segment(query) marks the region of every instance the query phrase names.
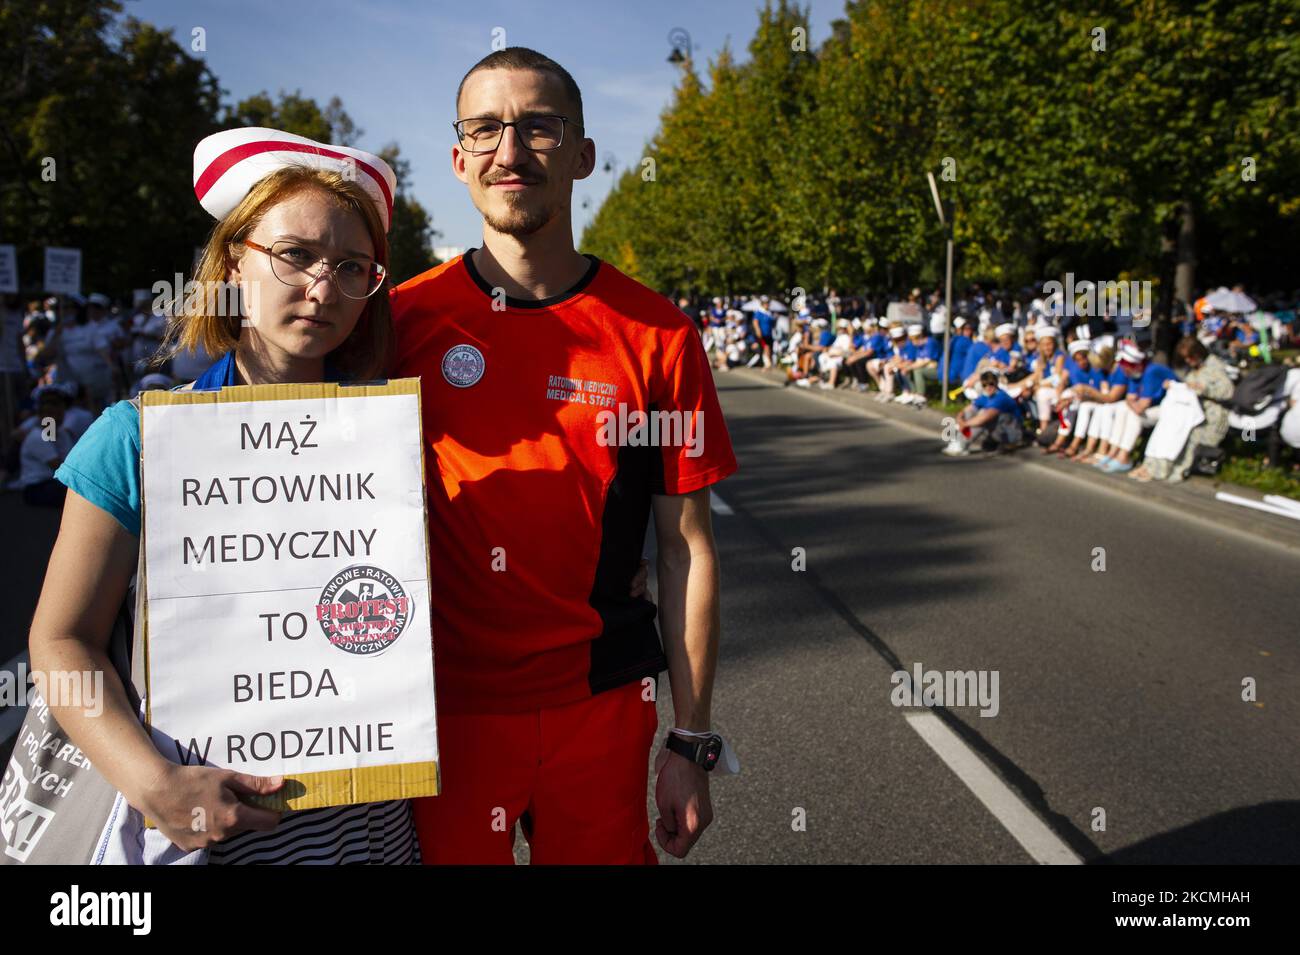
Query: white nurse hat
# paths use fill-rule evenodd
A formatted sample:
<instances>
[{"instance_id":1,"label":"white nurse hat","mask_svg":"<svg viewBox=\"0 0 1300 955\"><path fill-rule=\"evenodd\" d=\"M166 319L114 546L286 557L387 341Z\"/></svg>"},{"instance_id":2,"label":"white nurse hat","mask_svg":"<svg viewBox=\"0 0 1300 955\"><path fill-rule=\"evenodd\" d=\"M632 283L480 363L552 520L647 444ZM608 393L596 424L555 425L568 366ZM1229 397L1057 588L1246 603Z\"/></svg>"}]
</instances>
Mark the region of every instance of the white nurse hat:
<instances>
[{"instance_id":1,"label":"white nurse hat","mask_svg":"<svg viewBox=\"0 0 1300 955\"><path fill-rule=\"evenodd\" d=\"M203 208L219 220L234 209L259 180L281 168L297 164L340 172L349 171L375 203L386 233L390 226L396 177L389 165L376 155L349 147L324 144L297 135L263 127L242 127L214 133L200 141L194 151L193 175L195 194Z\"/></svg>"}]
</instances>

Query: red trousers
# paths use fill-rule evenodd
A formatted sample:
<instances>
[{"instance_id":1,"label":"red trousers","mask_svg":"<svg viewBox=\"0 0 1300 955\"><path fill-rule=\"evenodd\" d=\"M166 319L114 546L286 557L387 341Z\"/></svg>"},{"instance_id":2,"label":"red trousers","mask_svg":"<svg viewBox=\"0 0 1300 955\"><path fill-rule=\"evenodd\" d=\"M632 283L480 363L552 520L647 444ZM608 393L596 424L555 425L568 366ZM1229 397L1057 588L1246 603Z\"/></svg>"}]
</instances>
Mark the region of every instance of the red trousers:
<instances>
[{"instance_id":1,"label":"red trousers","mask_svg":"<svg viewBox=\"0 0 1300 955\"><path fill-rule=\"evenodd\" d=\"M513 864L514 825L522 818L533 864L658 864L649 836L647 793L649 754L659 725L654 700L642 700L643 686L639 680L576 703L518 714L441 714L438 721L439 753L444 792L437 796L412 800L424 864Z\"/></svg>"}]
</instances>

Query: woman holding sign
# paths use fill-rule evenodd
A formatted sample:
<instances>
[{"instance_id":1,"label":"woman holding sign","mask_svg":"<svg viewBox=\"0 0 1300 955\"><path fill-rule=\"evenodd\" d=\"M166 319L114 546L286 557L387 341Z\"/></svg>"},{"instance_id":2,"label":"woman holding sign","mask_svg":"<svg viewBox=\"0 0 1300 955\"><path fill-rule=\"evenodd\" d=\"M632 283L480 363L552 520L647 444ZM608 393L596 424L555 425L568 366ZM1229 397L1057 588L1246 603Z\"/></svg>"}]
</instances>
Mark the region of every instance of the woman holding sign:
<instances>
[{"instance_id":1,"label":"woman holding sign","mask_svg":"<svg viewBox=\"0 0 1300 955\"><path fill-rule=\"evenodd\" d=\"M19 746L5 780L6 804L21 802L25 817L23 847L6 846L5 857L36 861L271 863L415 863L419 853L408 800L381 802L279 813L244 801L276 793L284 781L205 766L172 764L158 752L138 717L139 690L134 680L123 682L110 644L124 600L133 587L140 547L140 425L137 407L126 401L111 406L91 427L55 474L70 490L29 639L33 671L103 676L96 701L48 699L50 719L33 736L67 736L68 745ZM168 350L222 355L189 387L211 389L234 385L376 379L385 376L392 328L385 285L394 173L379 157L358 150L327 145L268 129L228 130L203 140L195 152L195 191L204 207L220 220L209 239L195 276L198 289L186 295L184 318L172 328ZM64 793L45 792L31 781L62 773ZM223 309L229 287L238 287L242 309ZM645 561L631 585L631 596L645 594ZM32 854L38 839L59 853ZM76 772L93 772L103 778L82 783ZM108 793L106 805L89 798L95 792ZM158 828L141 830L140 813Z\"/></svg>"},{"instance_id":2,"label":"woman holding sign","mask_svg":"<svg viewBox=\"0 0 1300 955\"><path fill-rule=\"evenodd\" d=\"M201 349L221 357L191 387L206 389L241 384L318 382L383 378L392 339L388 297L377 293L385 284L394 173L378 156L266 129L248 128L217 133L201 142L195 152L195 190L203 206L219 219L205 248L169 343L172 351ZM156 751L109 656L109 634L136 572L140 526L140 430L138 409L125 400L110 407L86 433L55 476L70 489L29 641L33 670L104 674L101 712L50 700L50 712L99 773L158 829L133 835L146 861L205 861L174 850L205 850L210 863L411 863L419 860L408 801L379 802L281 813L247 804L245 797L271 795L284 785L280 777L260 777L207 766L173 764ZM109 823L101 834L94 861L115 859ZM58 841L58 801L50 806ZM128 850L119 861L140 861ZM239 299L223 293L237 287Z\"/></svg>"}]
</instances>

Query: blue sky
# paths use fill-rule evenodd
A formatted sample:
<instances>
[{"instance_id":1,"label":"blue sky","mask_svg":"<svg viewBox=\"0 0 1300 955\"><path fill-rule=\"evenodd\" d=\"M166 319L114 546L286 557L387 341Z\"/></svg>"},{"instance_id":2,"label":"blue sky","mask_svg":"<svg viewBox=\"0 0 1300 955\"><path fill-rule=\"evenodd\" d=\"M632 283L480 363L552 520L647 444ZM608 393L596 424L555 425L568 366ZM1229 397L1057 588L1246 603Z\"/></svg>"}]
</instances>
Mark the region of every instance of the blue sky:
<instances>
[{"instance_id":1,"label":"blue sky","mask_svg":"<svg viewBox=\"0 0 1300 955\"><path fill-rule=\"evenodd\" d=\"M591 178L576 184L573 206L575 240L610 188L612 177L601 170L606 151L614 154L621 168L635 164L670 98L678 69L667 62L670 29L687 29L701 66L729 40L734 53L743 60L757 24L761 0L729 0L602 3L565 0L482 0L460 4L390 0L321 0L300 4L279 4L262 0L124 0L124 13L175 31L176 39L188 48L194 27L205 29L207 50L193 55L205 58L231 103L259 91L300 91L323 105L336 94L363 133L356 146L374 150L395 139L412 165L413 193L433 215L437 244L466 247L480 244L481 223L461 183L450 171L454 90L467 69L492 50L493 30L504 29L506 44L533 47L562 63L582 88L588 135L596 141L598 168ZM811 46L827 38L831 20L843 15L843 0L804 0L811 9Z\"/></svg>"}]
</instances>

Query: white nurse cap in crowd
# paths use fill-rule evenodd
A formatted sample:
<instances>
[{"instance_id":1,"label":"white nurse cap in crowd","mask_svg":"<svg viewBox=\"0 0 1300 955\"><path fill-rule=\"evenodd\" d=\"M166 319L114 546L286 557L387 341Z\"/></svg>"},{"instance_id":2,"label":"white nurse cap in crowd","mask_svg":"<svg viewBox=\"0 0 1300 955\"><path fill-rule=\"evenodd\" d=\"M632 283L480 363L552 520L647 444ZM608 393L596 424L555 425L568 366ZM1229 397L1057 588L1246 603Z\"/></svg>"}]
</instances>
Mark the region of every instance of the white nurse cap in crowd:
<instances>
[{"instance_id":1,"label":"white nurse cap in crowd","mask_svg":"<svg viewBox=\"0 0 1300 955\"><path fill-rule=\"evenodd\" d=\"M1082 352L1086 352L1090 350L1090 345L1088 341L1081 339L1076 339L1069 344L1068 351L1072 355Z\"/></svg>"},{"instance_id":2,"label":"white nurse cap in crowd","mask_svg":"<svg viewBox=\"0 0 1300 955\"><path fill-rule=\"evenodd\" d=\"M923 326L919 324L912 324L907 326L906 331L908 337L917 337L925 334Z\"/></svg>"},{"instance_id":3,"label":"white nurse cap in crowd","mask_svg":"<svg viewBox=\"0 0 1300 955\"><path fill-rule=\"evenodd\" d=\"M1041 338L1046 337L1055 338L1059 338L1059 331L1055 326L1049 325L1040 325L1034 329L1036 336Z\"/></svg>"},{"instance_id":4,"label":"white nurse cap in crowd","mask_svg":"<svg viewBox=\"0 0 1300 955\"><path fill-rule=\"evenodd\" d=\"M999 337L1006 335L1014 336L1016 333L1016 326L1011 323L1004 323L997 326L995 330L995 335Z\"/></svg>"},{"instance_id":5,"label":"white nurse cap in crowd","mask_svg":"<svg viewBox=\"0 0 1300 955\"><path fill-rule=\"evenodd\" d=\"M211 134L195 147L193 173L195 194L203 208L219 220L234 209L259 180L281 168L299 165L351 174L376 204L385 232L389 229L396 182L395 174L386 162L373 154L349 147L323 144L298 135L262 127L242 127Z\"/></svg>"},{"instance_id":6,"label":"white nurse cap in crowd","mask_svg":"<svg viewBox=\"0 0 1300 955\"><path fill-rule=\"evenodd\" d=\"M1118 353L1118 358L1123 361L1139 364L1145 361L1146 357L1145 353L1136 344L1125 341L1120 346Z\"/></svg>"},{"instance_id":7,"label":"white nurse cap in crowd","mask_svg":"<svg viewBox=\"0 0 1300 955\"><path fill-rule=\"evenodd\" d=\"M905 334L903 327L899 325L895 325L890 328L890 337L895 338L902 338Z\"/></svg>"}]
</instances>

